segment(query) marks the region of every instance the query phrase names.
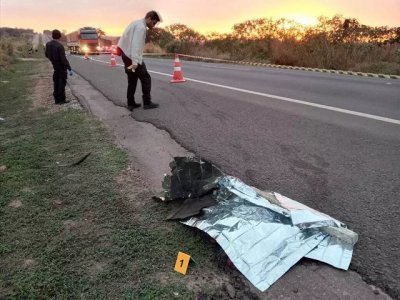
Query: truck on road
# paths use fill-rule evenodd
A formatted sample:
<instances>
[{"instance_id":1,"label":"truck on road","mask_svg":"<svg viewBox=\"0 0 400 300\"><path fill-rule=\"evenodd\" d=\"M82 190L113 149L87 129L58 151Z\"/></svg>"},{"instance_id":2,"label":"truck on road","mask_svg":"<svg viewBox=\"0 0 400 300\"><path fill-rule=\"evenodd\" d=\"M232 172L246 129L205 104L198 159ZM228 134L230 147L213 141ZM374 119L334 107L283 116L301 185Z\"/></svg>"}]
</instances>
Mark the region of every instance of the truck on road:
<instances>
[{"instance_id":1,"label":"truck on road","mask_svg":"<svg viewBox=\"0 0 400 300\"><path fill-rule=\"evenodd\" d=\"M90 27L83 27L78 30L70 33L66 35L67 39L67 47L71 54L98 54L101 52L101 48L99 44L99 37L96 28Z\"/></svg>"}]
</instances>

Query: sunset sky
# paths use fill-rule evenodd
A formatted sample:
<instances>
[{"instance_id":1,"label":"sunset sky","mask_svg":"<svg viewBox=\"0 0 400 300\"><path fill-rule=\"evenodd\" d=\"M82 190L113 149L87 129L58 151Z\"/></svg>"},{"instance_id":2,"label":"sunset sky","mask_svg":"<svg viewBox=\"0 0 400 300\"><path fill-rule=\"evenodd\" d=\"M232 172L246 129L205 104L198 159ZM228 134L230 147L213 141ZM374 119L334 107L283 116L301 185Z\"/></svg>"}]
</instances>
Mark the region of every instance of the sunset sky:
<instances>
[{"instance_id":1,"label":"sunset sky","mask_svg":"<svg viewBox=\"0 0 400 300\"><path fill-rule=\"evenodd\" d=\"M318 16L331 17L336 14L356 18L363 24L374 26L386 26L395 27L400 26L400 0L259 0L204 0L198 1L188 0L70 0L0 0L0 27L32 28L37 32L47 29L51 30L56 28L70 32L84 26L89 26L101 28L109 35L120 35L125 27L132 21L143 17L146 12L153 9L159 11L165 21L159 25L163 27L175 23L182 23L202 33L214 31L221 33L230 32L234 24L257 18L270 18L277 19L282 18L293 19L305 25L314 24Z\"/></svg>"}]
</instances>

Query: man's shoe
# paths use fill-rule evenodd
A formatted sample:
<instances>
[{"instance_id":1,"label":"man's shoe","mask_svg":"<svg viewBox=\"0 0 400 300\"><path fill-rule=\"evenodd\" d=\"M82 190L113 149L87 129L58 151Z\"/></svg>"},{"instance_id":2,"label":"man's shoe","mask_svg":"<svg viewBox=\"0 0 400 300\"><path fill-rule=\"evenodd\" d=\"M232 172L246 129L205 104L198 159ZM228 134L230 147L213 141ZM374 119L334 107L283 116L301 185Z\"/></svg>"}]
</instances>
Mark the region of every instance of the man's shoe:
<instances>
[{"instance_id":1,"label":"man's shoe","mask_svg":"<svg viewBox=\"0 0 400 300\"><path fill-rule=\"evenodd\" d=\"M127 107L129 111L133 111L133 109L141 107L141 104L135 103L132 105L128 105L128 107Z\"/></svg>"},{"instance_id":2,"label":"man's shoe","mask_svg":"<svg viewBox=\"0 0 400 300\"><path fill-rule=\"evenodd\" d=\"M69 100L63 100L65 101L56 102L55 104L59 105L66 104L70 102Z\"/></svg>"},{"instance_id":3,"label":"man's shoe","mask_svg":"<svg viewBox=\"0 0 400 300\"><path fill-rule=\"evenodd\" d=\"M159 107L159 104L152 102L148 104L146 104L142 107L145 109L153 109Z\"/></svg>"}]
</instances>

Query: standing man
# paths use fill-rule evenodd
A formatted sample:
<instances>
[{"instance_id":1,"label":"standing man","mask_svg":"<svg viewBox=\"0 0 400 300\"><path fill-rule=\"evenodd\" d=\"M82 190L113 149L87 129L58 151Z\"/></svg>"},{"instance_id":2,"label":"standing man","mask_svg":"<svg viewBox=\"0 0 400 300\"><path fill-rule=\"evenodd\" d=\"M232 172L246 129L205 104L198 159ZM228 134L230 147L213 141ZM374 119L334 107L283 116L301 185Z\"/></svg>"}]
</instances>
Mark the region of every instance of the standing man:
<instances>
[{"instance_id":1,"label":"standing man","mask_svg":"<svg viewBox=\"0 0 400 300\"><path fill-rule=\"evenodd\" d=\"M67 79L67 70L69 70L71 76L72 74L71 67L66 57L65 52L64 46L58 41L61 37L61 32L58 30L52 30L52 36L53 40L47 43L45 49L45 56L52 62L54 70L53 76L54 88L53 94L55 102L55 104L62 104L70 102L66 101L65 90L66 83Z\"/></svg>"},{"instance_id":2,"label":"standing man","mask_svg":"<svg viewBox=\"0 0 400 300\"><path fill-rule=\"evenodd\" d=\"M151 109L156 108L160 105L151 101L151 78L143 61L143 52L145 44L146 32L146 27L152 29L157 23L162 21L161 16L155 11L151 11L146 14L145 18L135 21L128 25L128 26L123 33L119 41L118 46L121 50L121 54L128 80L127 97L127 106L130 111L141 106L138 102L137 104L134 99L138 78L141 82L142 89L143 109Z\"/></svg>"}]
</instances>

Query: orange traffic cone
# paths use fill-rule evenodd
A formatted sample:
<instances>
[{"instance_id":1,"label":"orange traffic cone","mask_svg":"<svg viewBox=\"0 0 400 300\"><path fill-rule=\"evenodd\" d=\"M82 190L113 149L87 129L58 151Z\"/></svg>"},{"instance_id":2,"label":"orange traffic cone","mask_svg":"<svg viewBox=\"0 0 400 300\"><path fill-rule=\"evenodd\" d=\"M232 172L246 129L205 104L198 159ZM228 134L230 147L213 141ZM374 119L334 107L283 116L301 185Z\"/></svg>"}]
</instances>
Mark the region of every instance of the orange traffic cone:
<instances>
[{"instance_id":1,"label":"orange traffic cone","mask_svg":"<svg viewBox=\"0 0 400 300\"><path fill-rule=\"evenodd\" d=\"M183 76L183 74L181 70L181 65L179 59L179 57L176 53L175 55L174 70L173 74L173 78L171 81L171 83L177 83L184 82L186 81Z\"/></svg>"},{"instance_id":2,"label":"orange traffic cone","mask_svg":"<svg viewBox=\"0 0 400 300\"><path fill-rule=\"evenodd\" d=\"M85 51L84 59L87 60L89 59L88 53L86 52Z\"/></svg>"},{"instance_id":3,"label":"orange traffic cone","mask_svg":"<svg viewBox=\"0 0 400 300\"><path fill-rule=\"evenodd\" d=\"M114 55L112 52L110 62L111 67L115 67L116 65L116 60Z\"/></svg>"}]
</instances>

